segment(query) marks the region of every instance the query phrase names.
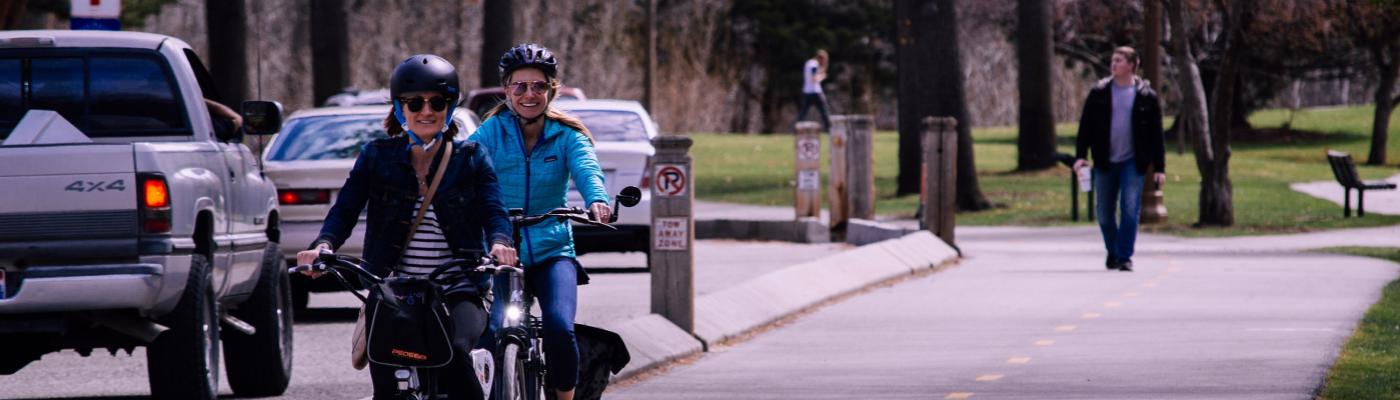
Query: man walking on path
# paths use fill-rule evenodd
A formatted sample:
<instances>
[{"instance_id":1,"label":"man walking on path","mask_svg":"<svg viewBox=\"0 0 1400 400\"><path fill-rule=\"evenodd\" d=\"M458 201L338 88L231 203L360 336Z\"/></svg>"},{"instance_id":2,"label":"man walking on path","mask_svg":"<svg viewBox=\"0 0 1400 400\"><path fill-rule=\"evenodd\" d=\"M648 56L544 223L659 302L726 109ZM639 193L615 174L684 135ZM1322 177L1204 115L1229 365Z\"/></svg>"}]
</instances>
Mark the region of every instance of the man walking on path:
<instances>
[{"instance_id":1,"label":"man walking on path","mask_svg":"<svg viewBox=\"0 0 1400 400\"><path fill-rule=\"evenodd\" d=\"M1094 174L1094 189L1098 198L1097 214L1107 254L1105 265L1110 270L1132 271L1132 261L1138 225L1145 171L1156 171L1152 177L1159 186L1165 182L1164 143L1161 112L1158 97L1147 82L1134 74L1140 62L1135 50L1129 47L1118 47L1112 54L1110 69L1112 76L1099 81L1091 90L1084 105L1076 141L1076 171L1087 165L1086 152L1092 151ZM1120 216L1115 220L1115 205L1119 208Z\"/></svg>"},{"instance_id":2,"label":"man walking on path","mask_svg":"<svg viewBox=\"0 0 1400 400\"><path fill-rule=\"evenodd\" d=\"M825 49L819 49L814 57L805 62L803 69L803 93L799 106L798 121L803 121L810 106L816 106L822 118L823 129L829 132L830 128L828 105L821 87L821 83L826 77L828 54Z\"/></svg>"}]
</instances>

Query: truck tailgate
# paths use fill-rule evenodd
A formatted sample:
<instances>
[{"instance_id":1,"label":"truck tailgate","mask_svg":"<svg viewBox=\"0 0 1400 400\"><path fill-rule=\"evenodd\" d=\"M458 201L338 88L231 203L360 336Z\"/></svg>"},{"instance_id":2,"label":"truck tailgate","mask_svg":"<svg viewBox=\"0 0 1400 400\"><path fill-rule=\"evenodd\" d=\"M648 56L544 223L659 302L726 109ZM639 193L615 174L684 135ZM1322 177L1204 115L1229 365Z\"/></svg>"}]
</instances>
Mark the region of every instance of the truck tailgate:
<instances>
[{"instance_id":1,"label":"truck tailgate","mask_svg":"<svg viewBox=\"0 0 1400 400\"><path fill-rule=\"evenodd\" d=\"M62 145L0 146L0 258L23 257L54 257L64 241L83 240L101 240L107 249L130 247L134 255L136 243L138 183L136 179L132 144L66 144Z\"/></svg>"}]
</instances>

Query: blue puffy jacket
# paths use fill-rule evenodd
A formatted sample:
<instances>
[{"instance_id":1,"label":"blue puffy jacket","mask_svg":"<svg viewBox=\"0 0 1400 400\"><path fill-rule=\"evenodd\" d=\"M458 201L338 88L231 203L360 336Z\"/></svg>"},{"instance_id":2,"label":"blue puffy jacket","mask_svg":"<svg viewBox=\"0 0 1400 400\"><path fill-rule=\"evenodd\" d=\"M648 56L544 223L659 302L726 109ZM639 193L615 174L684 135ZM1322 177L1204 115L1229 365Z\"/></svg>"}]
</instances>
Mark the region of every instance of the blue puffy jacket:
<instances>
[{"instance_id":1,"label":"blue puffy jacket","mask_svg":"<svg viewBox=\"0 0 1400 400\"><path fill-rule=\"evenodd\" d=\"M589 138L577 130L545 117L542 136L527 155L524 141L515 117L507 108L499 113L486 120L469 139L483 146L492 160L501 186L502 198L507 208L524 208L527 214L541 214L554 208L566 206L568 179L572 177L584 200L583 208L597 202L609 203L602 172ZM554 220L529 227L521 231L520 246L521 261L527 268L558 257L576 257L570 222Z\"/></svg>"}]
</instances>

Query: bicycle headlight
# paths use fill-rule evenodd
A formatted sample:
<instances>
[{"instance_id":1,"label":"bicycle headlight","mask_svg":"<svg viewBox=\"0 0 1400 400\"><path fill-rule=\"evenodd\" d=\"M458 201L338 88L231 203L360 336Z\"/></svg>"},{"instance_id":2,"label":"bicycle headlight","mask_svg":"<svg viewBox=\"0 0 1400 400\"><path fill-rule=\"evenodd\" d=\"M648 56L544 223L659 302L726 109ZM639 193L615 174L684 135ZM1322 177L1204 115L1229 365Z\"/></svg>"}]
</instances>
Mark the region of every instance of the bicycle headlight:
<instances>
[{"instance_id":1,"label":"bicycle headlight","mask_svg":"<svg viewBox=\"0 0 1400 400\"><path fill-rule=\"evenodd\" d=\"M505 316L507 320L512 323L518 323L522 316L523 312L520 307L516 306L511 306L506 309Z\"/></svg>"}]
</instances>

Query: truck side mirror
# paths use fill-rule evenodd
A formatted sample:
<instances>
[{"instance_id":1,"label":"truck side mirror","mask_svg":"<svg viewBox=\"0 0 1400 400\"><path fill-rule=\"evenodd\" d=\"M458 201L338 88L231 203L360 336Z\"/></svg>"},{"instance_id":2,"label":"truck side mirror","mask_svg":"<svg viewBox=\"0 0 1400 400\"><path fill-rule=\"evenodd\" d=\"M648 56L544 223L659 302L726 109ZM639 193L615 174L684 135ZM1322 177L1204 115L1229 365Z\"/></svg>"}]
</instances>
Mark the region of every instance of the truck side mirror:
<instances>
[{"instance_id":1,"label":"truck side mirror","mask_svg":"<svg viewBox=\"0 0 1400 400\"><path fill-rule=\"evenodd\" d=\"M280 130L283 120L283 106L277 101L243 101L241 111L245 133L253 135L271 135L276 133Z\"/></svg>"}]
</instances>

